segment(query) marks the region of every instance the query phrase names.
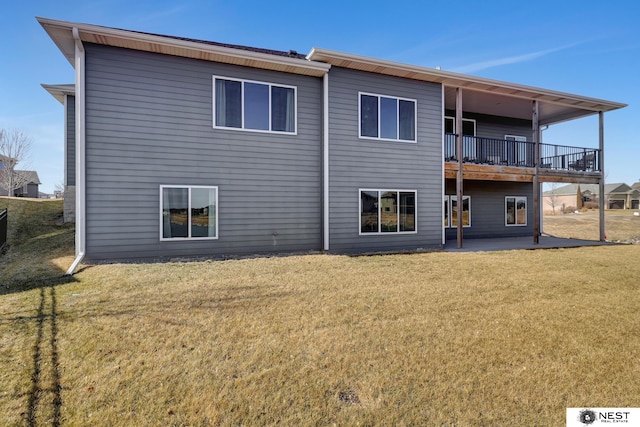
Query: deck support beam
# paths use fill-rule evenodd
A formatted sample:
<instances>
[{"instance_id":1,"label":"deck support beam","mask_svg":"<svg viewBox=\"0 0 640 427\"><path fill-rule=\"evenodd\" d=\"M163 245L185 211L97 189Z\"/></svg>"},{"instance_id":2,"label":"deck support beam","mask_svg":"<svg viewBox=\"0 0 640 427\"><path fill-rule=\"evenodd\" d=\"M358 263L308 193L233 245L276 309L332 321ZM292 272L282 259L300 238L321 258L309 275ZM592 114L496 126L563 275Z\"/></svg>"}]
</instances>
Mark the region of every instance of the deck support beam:
<instances>
[{"instance_id":1,"label":"deck support beam","mask_svg":"<svg viewBox=\"0 0 640 427\"><path fill-rule=\"evenodd\" d=\"M462 117L462 91L460 87L456 87L456 129L456 153L458 164L458 169L456 177L456 189L457 201L456 205L457 227L457 248L463 248L463 162L463 146L462 142L463 138Z\"/></svg>"},{"instance_id":2,"label":"deck support beam","mask_svg":"<svg viewBox=\"0 0 640 427\"><path fill-rule=\"evenodd\" d=\"M600 161L600 169L599 192L599 237L600 241L606 241L605 220L605 208L604 204L607 202L604 193L605 180L604 163L604 111L599 111L599 139Z\"/></svg>"},{"instance_id":3,"label":"deck support beam","mask_svg":"<svg viewBox=\"0 0 640 427\"><path fill-rule=\"evenodd\" d=\"M539 114L538 100L534 100L532 103L532 130L534 145L534 163L535 171L533 179L533 207L534 213L533 236L533 243L538 244L539 242L541 217L540 196L539 164L540 162L540 139Z\"/></svg>"}]
</instances>

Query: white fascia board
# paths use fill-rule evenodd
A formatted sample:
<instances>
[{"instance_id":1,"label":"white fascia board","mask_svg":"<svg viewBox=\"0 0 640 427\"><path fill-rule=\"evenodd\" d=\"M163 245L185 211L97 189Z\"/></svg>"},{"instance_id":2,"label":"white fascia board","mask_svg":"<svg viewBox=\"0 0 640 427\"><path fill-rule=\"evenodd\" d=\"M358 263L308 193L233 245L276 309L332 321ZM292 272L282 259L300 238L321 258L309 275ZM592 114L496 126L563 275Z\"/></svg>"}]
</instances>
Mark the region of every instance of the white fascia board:
<instances>
[{"instance_id":1,"label":"white fascia board","mask_svg":"<svg viewBox=\"0 0 640 427\"><path fill-rule=\"evenodd\" d=\"M196 58L200 57L195 53L212 54L222 58L219 62L225 62L223 58L228 58L230 63L237 63L234 59L250 62L255 68L268 68L269 64L288 67L295 73L319 76L323 75L331 68L329 64L301 59L275 55L267 53L209 44L191 40L187 40L166 36L149 34L88 24L75 23L44 18L36 18L63 53L68 59L72 59L73 39L71 32L73 28L77 28L83 42L96 43L98 39L103 44L139 50L144 50L140 46L145 43L149 43L170 49L184 49L194 53L191 57ZM118 40L117 44L112 42Z\"/></svg>"},{"instance_id":2,"label":"white fascia board","mask_svg":"<svg viewBox=\"0 0 640 427\"><path fill-rule=\"evenodd\" d=\"M41 84L41 86L57 100L64 105L65 103L65 95L75 95L75 84Z\"/></svg>"},{"instance_id":3,"label":"white fascia board","mask_svg":"<svg viewBox=\"0 0 640 427\"><path fill-rule=\"evenodd\" d=\"M506 96L528 99L538 99L542 101L572 106L579 109L595 111L609 111L626 107L626 104L541 88L441 70L356 55L319 48L313 48L306 58L313 61L323 61L334 65L380 73L440 83L444 86L466 88L470 90L502 94Z\"/></svg>"}]
</instances>

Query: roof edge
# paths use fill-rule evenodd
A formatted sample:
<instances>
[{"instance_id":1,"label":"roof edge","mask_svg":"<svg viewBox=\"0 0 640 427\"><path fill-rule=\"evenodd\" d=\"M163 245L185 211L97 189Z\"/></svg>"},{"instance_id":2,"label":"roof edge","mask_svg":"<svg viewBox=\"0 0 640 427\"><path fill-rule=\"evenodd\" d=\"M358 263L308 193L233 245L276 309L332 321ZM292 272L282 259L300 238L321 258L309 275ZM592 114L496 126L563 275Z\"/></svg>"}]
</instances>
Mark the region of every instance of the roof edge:
<instances>
[{"instance_id":1,"label":"roof edge","mask_svg":"<svg viewBox=\"0 0 640 427\"><path fill-rule=\"evenodd\" d=\"M535 99L547 96L546 102L574 105L576 103L593 104L593 107L581 107L593 111L610 111L626 107L628 104L611 101L574 94L531 86L447 71L357 55L326 49L314 47L307 56L308 60L326 62L335 66L342 66L348 68L360 69L364 66L374 67L378 69L377 73L390 74L395 70L396 75L409 74L414 74L426 81L441 83L445 86L467 88L477 91L493 92L489 89L501 88L502 95Z\"/></svg>"},{"instance_id":2,"label":"roof edge","mask_svg":"<svg viewBox=\"0 0 640 427\"><path fill-rule=\"evenodd\" d=\"M164 53L175 56L181 56L193 58L273 70L320 77L325 74L331 68L331 64L293 57L282 56L274 54L218 45L210 44L203 40L188 39L120 29L89 24L69 22L39 17L35 17L72 65L74 56L72 30L77 27L82 42L94 43L145 51Z\"/></svg>"},{"instance_id":3,"label":"roof edge","mask_svg":"<svg viewBox=\"0 0 640 427\"><path fill-rule=\"evenodd\" d=\"M57 100L64 105L64 97L67 95L75 95L75 84L41 84L41 88L42 87Z\"/></svg>"}]
</instances>

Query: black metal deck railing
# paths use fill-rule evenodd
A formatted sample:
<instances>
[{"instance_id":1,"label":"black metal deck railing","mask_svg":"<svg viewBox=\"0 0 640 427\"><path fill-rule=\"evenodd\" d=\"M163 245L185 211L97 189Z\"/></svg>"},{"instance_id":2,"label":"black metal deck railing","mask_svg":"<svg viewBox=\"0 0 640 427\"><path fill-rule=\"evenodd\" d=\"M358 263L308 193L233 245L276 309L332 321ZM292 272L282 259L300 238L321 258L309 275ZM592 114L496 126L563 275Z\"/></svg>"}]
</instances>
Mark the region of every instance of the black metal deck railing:
<instances>
[{"instance_id":1,"label":"black metal deck railing","mask_svg":"<svg viewBox=\"0 0 640 427\"><path fill-rule=\"evenodd\" d=\"M585 148L556 145L542 143L540 146L540 168L559 170L570 170L588 172L596 172L601 171L601 158L599 149Z\"/></svg>"},{"instance_id":2,"label":"black metal deck railing","mask_svg":"<svg viewBox=\"0 0 640 427\"><path fill-rule=\"evenodd\" d=\"M7 232L8 224L7 226L8 215L8 211L6 208L0 211L0 250L1 252L6 243L7 239Z\"/></svg>"},{"instance_id":3,"label":"black metal deck railing","mask_svg":"<svg viewBox=\"0 0 640 427\"><path fill-rule=\"evenodd\" d=\"M469 163L523 167L535 167L534 142L508 140L464 135L462 142L462 162ZM540 148L540 156L539 167L548 169L574 171L593 172L600 170L600 150L596 149L556 145L541 143ZM453 162L459 159L456 149L456 134L446 133L445 138L445 150L444 157L445 161Z\"/></svg>"}]
</instances>

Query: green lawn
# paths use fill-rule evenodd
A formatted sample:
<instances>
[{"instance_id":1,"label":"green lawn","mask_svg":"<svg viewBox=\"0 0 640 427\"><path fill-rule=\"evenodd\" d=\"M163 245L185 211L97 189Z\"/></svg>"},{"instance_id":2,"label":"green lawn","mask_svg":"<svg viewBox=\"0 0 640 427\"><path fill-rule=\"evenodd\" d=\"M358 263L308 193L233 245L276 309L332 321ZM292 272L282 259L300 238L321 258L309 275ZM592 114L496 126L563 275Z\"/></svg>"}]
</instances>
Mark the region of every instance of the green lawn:
<instances>
[{"instance_id":1,"label":"green lawn","mask_svg":"<svg viewBox=\"0 0 640 427\"><path fill-rule=\"evenodd\" d=\"M431 253L358 257L319 255L157 264L122 264L83 266L71 280L60 277L72 260L72 228L58 225L54 204L35 207L29 222L39 223L38 231L14 234L9 252L0 259L0 350L0 425L373 425L564 425L565 407L640 407L640 283L640 245L484 253ZM26 258L33 267L20 266Z\"/></svg>"}]
</instances>

